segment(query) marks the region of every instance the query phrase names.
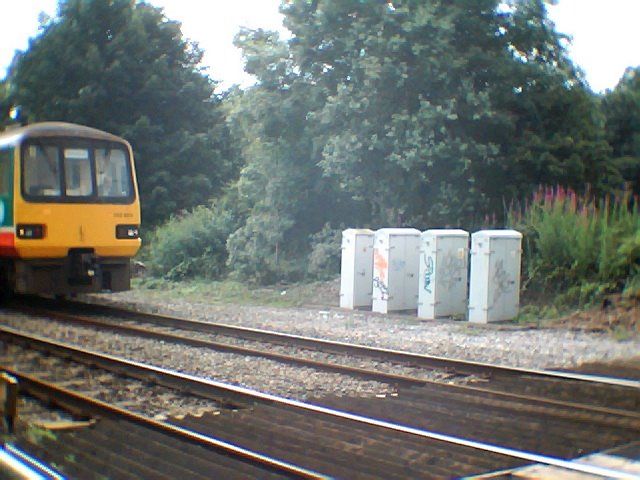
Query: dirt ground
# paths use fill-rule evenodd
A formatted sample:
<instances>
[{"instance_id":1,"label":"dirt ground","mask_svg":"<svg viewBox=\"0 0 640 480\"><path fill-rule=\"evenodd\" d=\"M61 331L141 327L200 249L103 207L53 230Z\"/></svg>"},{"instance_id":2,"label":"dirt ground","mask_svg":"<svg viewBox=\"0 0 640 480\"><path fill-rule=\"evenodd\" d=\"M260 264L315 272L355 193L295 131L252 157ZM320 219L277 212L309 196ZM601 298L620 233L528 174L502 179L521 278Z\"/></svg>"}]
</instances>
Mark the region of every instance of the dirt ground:
<instances>
[{"instance_id":1,"label":"dirt ground","mask_svg":"<svg viewBox=\"0 0 640 480\"><path fill-rule=\"evenodd\" d=\"M624 298L619 295L615 295L606 298L600 307L575 312L559 319L553 323L566 328L573 328L586 331L595 332L616 332L620 335L635 335L640 333L640 298Z\"/></svg>"}]
</instances>

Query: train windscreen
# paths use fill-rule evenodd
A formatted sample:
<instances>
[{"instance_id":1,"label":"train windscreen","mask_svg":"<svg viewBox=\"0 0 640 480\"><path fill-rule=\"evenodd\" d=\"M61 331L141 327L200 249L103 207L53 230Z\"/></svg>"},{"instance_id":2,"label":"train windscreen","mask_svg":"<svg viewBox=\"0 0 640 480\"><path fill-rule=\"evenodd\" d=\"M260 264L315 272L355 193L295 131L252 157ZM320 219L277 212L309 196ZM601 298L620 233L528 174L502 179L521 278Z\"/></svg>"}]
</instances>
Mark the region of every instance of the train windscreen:
<instances>
[{"instance_id":1,"label":"train windscreen","mask_svg":"<svg viewBox=\"0 0 640 480\"><path fill-rule=\"evenodd\" d=\"M127 203L133 200L133 185L128 151L124 146L105 142L62 139L29 140L22 148L22 190L24 198L31 201L98 203Z\"/></svg>"}]
</instances>

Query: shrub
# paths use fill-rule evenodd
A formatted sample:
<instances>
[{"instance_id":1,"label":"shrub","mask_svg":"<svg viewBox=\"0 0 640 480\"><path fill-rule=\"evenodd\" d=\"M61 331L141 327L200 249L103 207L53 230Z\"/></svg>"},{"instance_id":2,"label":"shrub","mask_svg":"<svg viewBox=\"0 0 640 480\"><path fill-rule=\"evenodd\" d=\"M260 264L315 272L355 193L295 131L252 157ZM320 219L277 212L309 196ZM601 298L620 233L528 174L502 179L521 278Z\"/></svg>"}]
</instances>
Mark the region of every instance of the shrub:
<instances>
[{"instance_id":1,"label":"shrub","mask_svg":"<svg viewBox=\"0 0 640 480\"><path fill-rule=\"evenodd\" d=\"M210 279L217 279L223 277L226 273L226 265L227 257L226 240L229 235L236 227L233 214L227 210L213 206L199 206L189 212L179 216L175 216L159 227L153 232L150 244L145 256L151 275L171 280L179 280L198 277Z\"/></svg>"},{"instance_id":2,"label":"shrub","mask_svg":"<svg viewBox=\"0 0 640 480\"><path fill-rule=\"evenodd\" d=\"M627 283L635 281L640 263L640 217L637 197L632 198L628 195L604 198L598 201L588 194L580 196L573 191L558 187L554 189L548 187L537 190L531 203L523 208L511 207L509 214L509 223L524 233L524 275L523 284L532 296L555 295L560 303L585 305L612 291L623 291Z\"/></svg>"},{"instance_id":3,"label":"shrub","mask_svg":"<svg viewBox=\"0 0 640 480\"><path fill-rule=\"evenodd\" d=\"M327 280L332 279L340 273L341 247L342 231L338 229L332 229L329 224L326 224L321 231L311 235L311 253L309 254L308 269L307 274L309 279L322 280Z\"/></svg>"},{"instance_id":4,"label":"shrub","mask_svg":"<svg viewBox=\"0 0 640 480\"><path fill-rule=\"evenodd\" d=\"M290 220L268 212L252 214L243 226L232 233L227 240L227 246L229 254L227 264L234 278L258 284L272 284L276 282L298 280L300 275L296 275L297 269L291 255L286 234L294 223Z\"/></svg>"}]
</instances>

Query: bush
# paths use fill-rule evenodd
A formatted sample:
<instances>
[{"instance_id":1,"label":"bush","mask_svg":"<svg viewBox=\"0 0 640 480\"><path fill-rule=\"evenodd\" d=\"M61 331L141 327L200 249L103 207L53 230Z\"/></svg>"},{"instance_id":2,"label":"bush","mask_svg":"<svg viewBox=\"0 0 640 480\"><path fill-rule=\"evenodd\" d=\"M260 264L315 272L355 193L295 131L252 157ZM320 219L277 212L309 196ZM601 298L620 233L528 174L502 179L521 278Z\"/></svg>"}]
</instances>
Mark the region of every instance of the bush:
<instances>
[{"instance_id":1,"label":"bush","mask_svg":"<svg viewBox=\"0 0 640 480\"><path fill-rule=\"evenodd\" d=\"M309 279L320 280L329 280L340 274L341 248L342 230L331 229L330 224L325 224L322 230L311 236L311 245L312 249L309 255L308 268L307 274Z\"/></svg>"},{"instance_id":2,"label":"bush","mask_svg":"<svg viewBox=\"0 0 640 480\"><path fill-rule=\"evenodd\" d=\"M509 214L510 224L524 233L524 275L523 284L533 296L554 295L561 304L586 305L601 298L607 293L624 291L626 285L637 278L640 261L640 218L638 200L627 195L597 200L588 195L580 196L573 191L557 187L556 189L542 188L534 195L532 203L524 208L511 208Z\"/></svg>"},{"instance_id":3,"label":"bush","mask_svg":"<svg viewBox=\"0 0 640 480\"><path fill-rule=\"evenodd\" d=\"M299 279L299 270L296 266L291 253L286 234L294 223L290 220L271 213L255 213L248 218L245 224L230 235L227 241L229 256L227 263L233 278L253 283L266 285L284 281L294 281Z\"/></svg>"},{"instance_id":4,"label":"bush","mask_svg":"<svg viewBox=\"0 0 640 480\"><path fill-rule=\"evenodd\" d=\"M214 206L200 206L183 215L173 217L154 231L152 235L150 245L146 252L145 258L151 275L171 280L181 280L198 277L209 279L220 279L226 274L226 265L227 257L226 240L229 235L236 227L232 212Z\"/></svg>"},{"instance_id":5,"label":"bush","mask_svg":"<svg viewBox=\"0 0 640 480\"><path fill-rule=\"evenodd\" d=\"M339 274L341 251L341 230L332 230L327 223L321 231L309 236L309 241L296 244L291 242L292 233L290 220L263 213L251 216L243 226L231 234L227 242L229 256L227 263L232 278L256 284L266 285L278 283L289 283L304 280L330 280Z\"/></svg>"}]
</instances>

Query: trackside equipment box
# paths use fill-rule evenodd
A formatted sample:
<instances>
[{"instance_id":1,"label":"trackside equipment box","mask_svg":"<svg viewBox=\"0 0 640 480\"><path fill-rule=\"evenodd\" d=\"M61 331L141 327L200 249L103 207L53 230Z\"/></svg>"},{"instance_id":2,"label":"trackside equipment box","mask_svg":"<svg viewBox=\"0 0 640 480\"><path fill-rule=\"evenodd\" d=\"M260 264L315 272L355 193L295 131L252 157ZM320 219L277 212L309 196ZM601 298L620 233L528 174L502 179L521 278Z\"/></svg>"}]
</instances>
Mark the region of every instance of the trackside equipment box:
<instances>
[{"instance_id":1,"label":"trackside equipment box","mask_svg":"<svg viewBox=\"0 0 640 480\"><path fill-rule=\"evenodd\" d=\"M373 254L374 232L368 229L347 229L342 232L341 261L340 307L351 309L358 307L371 307L372 303Z\"/></svg>"},{"instance_id":2,"label":"trackside equipment box","mask_svg":"<svg viewBox=\"0 0 640 480\"><path fill-rule=\"evenodd\" d=\"M469 306L468 321L482 323L513 319L519 312L519 301L522 234L514 230L485 230L472 233L471 248Z\"/></svg>"},{"instance_id":3,"label":"trackside equipment box","mask_svg":"<svg viewBox=\"0 0 640 480\"><path fill-rule=\"evenodd\" d=\"M431 229L422 233L421 238L419 273L418 305L417 312L418 317L428 319L451 316L465 315L467 310L467 288L468 272L469 232L458 229Z\"/></svg>"},{"instance_id":4,"label":"trackside equipment box","mask_svg":"<svg viewBox=\"0 0 640 480\"><path fill-rule=\"evenodd\" d=\"M372 312L387 313L391 311L417 309L420 236L420 231L412 228L383 228L375 232L373 255L373 275Z\"/></svg>"}]
</instances>

